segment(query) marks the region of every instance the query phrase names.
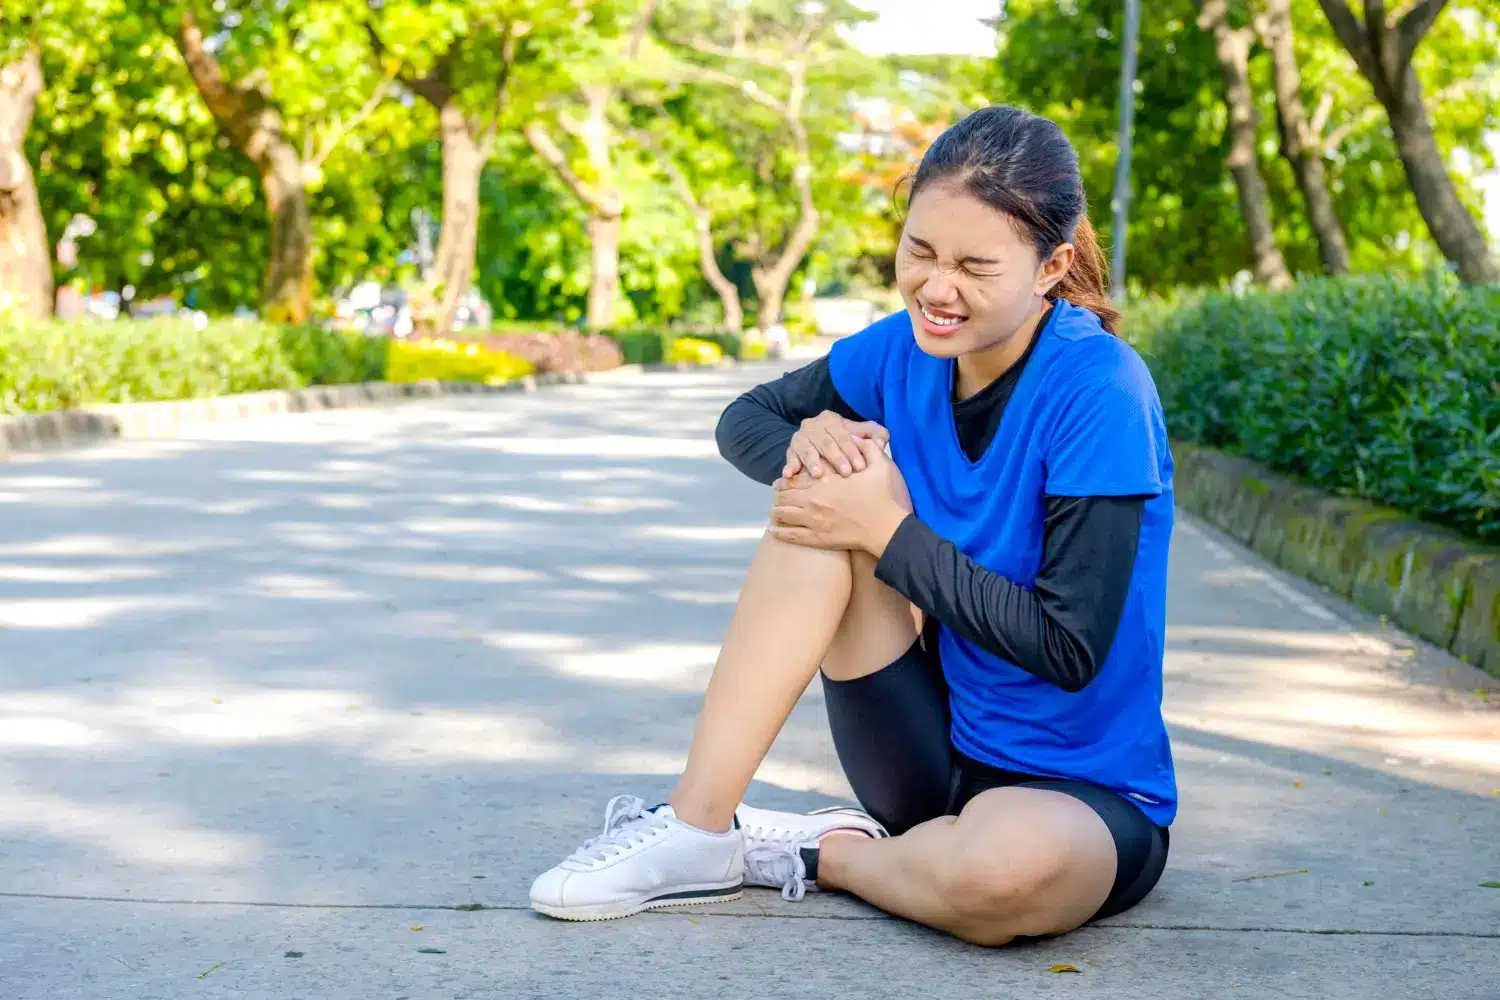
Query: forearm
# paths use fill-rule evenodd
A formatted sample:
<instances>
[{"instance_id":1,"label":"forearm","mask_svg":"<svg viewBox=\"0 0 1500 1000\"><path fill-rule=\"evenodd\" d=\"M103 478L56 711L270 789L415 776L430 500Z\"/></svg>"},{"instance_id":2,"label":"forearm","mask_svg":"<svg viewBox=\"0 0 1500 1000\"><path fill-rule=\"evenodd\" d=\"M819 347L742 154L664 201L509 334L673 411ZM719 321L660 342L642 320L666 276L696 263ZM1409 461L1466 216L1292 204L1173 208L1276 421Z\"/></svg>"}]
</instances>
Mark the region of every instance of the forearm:
<instances>
[{"instance_id":1,"label":"forearm","mask_svg":"<svg viewBox=\"0 0 1500 1000\"><path fill-rule=\"evenodd\" d=\"M877 565L876 576L968 641L1065 690L1078 691L1090 684L1107 658L1129 592L1144 498L1047 498L1049 509L1043 566L1033 587L1025 587L980 565L915 517L908 517L894 532Z\"/></svg>"}]
</instances>

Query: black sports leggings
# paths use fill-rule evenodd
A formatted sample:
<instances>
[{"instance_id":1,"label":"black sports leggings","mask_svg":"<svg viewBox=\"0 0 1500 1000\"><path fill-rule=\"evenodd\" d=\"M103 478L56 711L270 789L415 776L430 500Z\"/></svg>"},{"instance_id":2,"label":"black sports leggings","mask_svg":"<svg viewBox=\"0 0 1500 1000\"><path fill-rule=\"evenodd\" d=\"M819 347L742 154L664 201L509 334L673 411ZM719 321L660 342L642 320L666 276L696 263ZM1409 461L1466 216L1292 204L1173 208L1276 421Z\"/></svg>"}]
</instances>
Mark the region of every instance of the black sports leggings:
<instances>
[{"instance_id":1,"label":"black sports leggings","mask_svg":"<svg viewBox=\"0 0 1500 1000\"><path fill-rule=\"evenodd\" d=\"M957 815L969 800L992 787L1021 786L1053 790L1073 796L1093 808L1107 826L1117 847L1117 875L1107 900L1090 921L1118 914L1140 902L1155 886L1164 869L1169 845L1169 831L1152 823L1138 807L1116 793L1088 782L1050 779L998 769L961 755L951 744L948 691L937 656L937 629L929 627L903 656L878 672L848 682L822 677L833 740L843 769L862 806L894 834L941 815Z\"/></svg>"}]
</instances>

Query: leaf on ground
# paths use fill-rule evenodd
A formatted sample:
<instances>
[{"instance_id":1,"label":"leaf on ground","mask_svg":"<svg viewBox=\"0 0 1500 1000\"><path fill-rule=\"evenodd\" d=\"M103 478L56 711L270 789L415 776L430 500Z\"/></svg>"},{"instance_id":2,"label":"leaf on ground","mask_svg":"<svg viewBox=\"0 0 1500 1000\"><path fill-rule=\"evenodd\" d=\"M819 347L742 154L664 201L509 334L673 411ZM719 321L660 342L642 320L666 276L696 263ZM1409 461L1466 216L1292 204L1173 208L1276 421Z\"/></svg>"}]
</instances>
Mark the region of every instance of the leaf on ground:
<instances>
[{"instance_id":1,"label":"leaf on ground","mask_svg":"<svg viewBox=\"0 0 1500 1000\"><path fill-rule=\"evenodd\" d=\"M699 925L700 921L696 918L688 917L689 922L694 925Z\"/></svg>"},{"instance_id":2,"label":"leaf on ground","mask_svg":"<svg viewBox=\"0 0 1500 1000\"><path fill-rule=\"evenodd\" d=\"M1239 878L1231 880L1235 882L1245 882L1258 879L1271 878L1292 875L1308 873L1308 868L1301 868L1299 869L1270 873Z\"/></svg>"},{"instance_id":3,"label":"leaf on ground","mask_svg":"<svg viewBox=\"0 0 1500 1000\"><path fill-rule=\"evenodd\" d=\"M1324 767L1321 772L1326 776L1331 776L1333 773L1333 769L1330 767Z\"/></svg>"},{"instance_id":4,"label":"leaf on ground","mask_svg":"<svg viewBox=\"0 0 1500 1000\"><path fill-rule=\"evenodd\" d=\"M424 930L423 925L412 925L410 928L411 931L416 932L420 932Z\"/></svg>"},{"instance_id":5,"label":"leaf on ground","mask_svg":"<svg viewBox=\"0 0 1500 1000\"><path fill-rule=\"evenodd\" d=\"M354 711L358 710L358 705L354 704L347 705L347 711Z\"/></svg>"},{"instance_id":6,"label":"leaf on ground","mask_svg":"<svg viewBox=\"0 0 1500 1000\"><path fill-rule=\"evenodd\" d=\"M1293 781L1293 788L1302 788L1302 782L1300 781Z\"/></svg>"},{"instance_id":7,"label":"leaf on ground","mask_svg":"<svg viewBox=\"0 0 1500 1000\"><path fill-rule=\"evenodd\" d=\"M418 953L425 954L445 954L446 952L442 949L427 947L417 949Z\"/></svg>"},{"instance_id":8,"label":"leaf on ground","mask_svg":"<svg viewBox=\"0 0 1500 1000\"><path fill-rule=\"evenodd\" d=\"M1366 887L1369 887L1375 885L1374 881L1367 880L1362 884Z\"/></svg>"},{"instance_id":9,"label":"leaf on ground","mask_svg":"<svg viewBox=\"0 0 1500 1000\"><path fill-rule=\"evenodd\" d=\"M488 909L484 904L478 903L469 903L467 904L461 904L454 907L456 911L471 912L482 911Z\"/></svg>"},{"instance_id":10,"label":"leaf on ground","mask_svg":"<svg viewBox=\"0 0 1500 1000\"><path fill-rule=\"evenodd\" d=\"M212 700L214 704L222 705L224 703L222 699L215 696Z\"/></svg>"},{"instance_id":11,"label":"leaf on ground","mask_svg":"<svg viewBox=\"0 0 1500 1000\"><path fill-rule=\"evenodd\" d=\"M1500 889L1500 881L1489 881L1480 883L1480 887Z\"/></svg>"},{"instance_id":12,"label":"leaf on ground","mask_svg":"<svg viewBox=\"0 0 1500 1000\"><path fill-rule=\"evenodd\" d=\"M1051 973L1070 973L1081 974L1081 970L1075 966L1070 964L1054 964L1047 970Z\"/></svg>"},{"instance_id":13,"label":"leaf on ground","mask_svg":"<svg viewBox=\"0 0 1500 1000\"><path fill-rule=\"evenodd\" d=\"M289 958L298 958L303 957L304 953L300 951L289 950L284 953L284 957Z\"/></svg>"},{"instance_id":14,"label":"leaf on ground","mask_svg":"<svg viewBox=\"0 0 1500 1000\"><path fill-rule=\"evenodd\" d=\"M196 976L197 979L203 979L212 972L221 966L224 963L220 962L215 964Z\"/></svg>"}]
</instances>

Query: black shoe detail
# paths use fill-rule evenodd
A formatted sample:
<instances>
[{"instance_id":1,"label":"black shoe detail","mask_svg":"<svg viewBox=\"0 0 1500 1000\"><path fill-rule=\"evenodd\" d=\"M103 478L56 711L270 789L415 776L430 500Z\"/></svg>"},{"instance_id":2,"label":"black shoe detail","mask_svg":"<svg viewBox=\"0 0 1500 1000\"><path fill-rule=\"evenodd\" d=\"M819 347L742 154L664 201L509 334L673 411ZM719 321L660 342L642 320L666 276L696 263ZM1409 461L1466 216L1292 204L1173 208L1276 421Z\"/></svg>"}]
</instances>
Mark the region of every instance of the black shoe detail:
<instances>
[{"instance_id":1,"label":"black shoe detail","mask_svg":"<svg viewBox=\"0 0 1500 1000\"><path fill-rule=\"evenodd\" d=\"M819 847L814 845L800 847L799 854L806 870L805 880L811 882L816 882L819 856Z\"/></svg>"},{"instance_id":2,"label":"black shoe detail","mask_svg":"<svg viewBox=\"0 0 1500 1000\"><path fill-rule=\"evenodd\" d=\"M744 885L742 881L732 886L716 889L683 891L665 894L654 897L648 902L678 899L708 899L723 896L728 896L743 892Z\"/></svg>"}]
</instances>

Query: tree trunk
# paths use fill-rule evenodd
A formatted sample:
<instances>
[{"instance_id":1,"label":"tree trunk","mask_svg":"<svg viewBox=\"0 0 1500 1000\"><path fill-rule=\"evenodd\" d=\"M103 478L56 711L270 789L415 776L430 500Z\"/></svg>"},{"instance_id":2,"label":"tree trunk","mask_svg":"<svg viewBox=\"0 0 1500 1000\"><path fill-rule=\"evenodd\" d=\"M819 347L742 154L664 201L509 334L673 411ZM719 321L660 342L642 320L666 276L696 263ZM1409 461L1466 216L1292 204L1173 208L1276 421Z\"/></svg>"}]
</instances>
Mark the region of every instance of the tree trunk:
<instances>
[{"instance_id":1,"label":"tree trunk","mask_svg":"<svg viewBox=\"0 0 1500 1000\"><path fill-rule=\"evenodd\" d=\"M1500 283L1500 269L1476 220L1460 200L1436 141L1415 70L1408 64L1402 74L1394 100L1385 106L1395 135L1400 156L1419 209L1434 239L1446 258L1454 263L1462 280L1471 284Z\"/></svg>"},{"instance_id":2,"label":"tree trunk","mask_svg":"<svg viewBox=\"0 0 1500 1000\"><path fill-rule=\"evenodd\" d=\"M620 284L620 244L623 225L621 213L599 214L591 212L588 219L587 230L591 246L591 277L588 299L586 325L591 329L603 329L612 325Z\"/></svg>"},{"instance_id":3,"label":"tree trunk","mask_svg":"<svg viewBox=\"0 0 1500 1000\"><path fill-rule=\"evenodd\" d=\"M1226 164L1236 183L1241 209L1252 250L1254 278L1270 288L1279 289L1291 286L1292 279L1275 241L1265 185L1258 168L1256 147L1258 123L1248 72L1248 60L1251 35L1247 29L1234 29L1228 22L1228 0L1203 0L1199 26L1212 32L1225 81L1230 141Z\"/></svg>"},{"instance_id":4,"label":"tree trunk","mask_svg":"<svg viewBox=\"0 0 1500 1000\"><path fill-rule=\"evenodd\" d=\"M301 160L288 144L280 143L267 154L262 169L262 181L269 211L271 235L268 267L260 305L262 317L272 322L298 324L307 322L310 317L313 282L313 241L308 203Z\"/></svg>"},{"instance_id":5,"label":"tree trunk","mask_svg":"<svg viewBox=\"0 0 1500 1000\"><path fill-rule=\"evenodd\" d=\"M50 250L33 173L24 155L24 141L43 82L38 52L32 49L15 61L0 67L0 315L11 310L24 315L45 318L52 314L53 292Z\"/></svg>"},{"instance_id":6,"label":"tree trunk","mask_svg":"<svg viewBox=\"0 0 1500 1000\"><path fill-rule=\"evenodd\" d=\"M799 196L800 210L798 222L773 266L767 270L759 268L751 270L760 301L757 316L757 326L763 332L779 322L787 286L817 234L820 218L814 199L812 187L813 170L806 130L802 122L802 110L806 92L805 81L807 54L804 47L789 68L791 80L787 100L782 110L784 120L792 133L796 155L793 178Z\"/></svg>"},{"instance_id":7,"label":"tree trunk","mask_svg":"<svg viewBox=\"0 0 1500 1000\"><path fill-rule=\"evenodd\" d=\"M180 21L177 42L195 84L221 132L258 170L267 201L271 233L268 265L260 304L262 316L274 322L303 323L309 320L313 280L312 259L313 242L302 159L287 137L282 114L259 89L227 81L215 56L209 51L194 17L188 12Z\"/></svg>"},{"instance_id":8,"label":"tree trunk","mask_svg":"<svg viewBox=\"0 0 1500 1000\"><path fill-rule=\"evenodd\" d=\"M723 327L738 334L744 326L743 311L737 286L724 275L718 266L708 210L700 209L695 211L695 227L700 253L700 265L705 278L721 299L723 310Z\"/></svg>"},{"instance_id":9,"label":"tree trunk","mask_svg":"<svg viewBox=\"0 0 1500 1000\"><path fill-rule=\"evenodd\" d=\"M1326 16L1385 110L1396 138L1399 154L1419 209L1435 241L1447 259L1454 263L1462 280L1471 283L1500 283L1500 266L1491 254L1480 226L1461 201L1435 141L1419 81L1411 62L1415 50L1445 6L1448 0L1422 0L1407 9L1393 25L1387 22L1383 2L1365 0L1363 24L1354 16L1345 0L1318 0Z\"/></svg>"},{"instance_id":10,"label":"tree trunk","mask_svg":"<svg viewBox=\"0 0 1500 1000\"><path fill-rule=\"evenodd\" d=\"M1268 0L1263 36L1272 55L1281 149L1293 169L1319 243L1322 262L1328 274L1339 275L1349 271L1349 256L1346 239L1324 176L1321 146L1309 128L1302 103L1300 72L1296 61L1290 0Z\"/></svg>"},{"instance_id":11,"label":"tree trunk","mask_svg":"<svg viewBox=\"0 0 1500 1000\"><path fill-rule=\"evenodd\" d=\"M443 205L440 235L436 253L432 283L437 306L432 329L441 336L451 331L460 301L470 288L476 261L481 177L488 157L476 139L472 124L453 101L439 109L443 150Z\"/></svg>"}]
</instances>

